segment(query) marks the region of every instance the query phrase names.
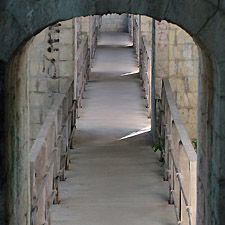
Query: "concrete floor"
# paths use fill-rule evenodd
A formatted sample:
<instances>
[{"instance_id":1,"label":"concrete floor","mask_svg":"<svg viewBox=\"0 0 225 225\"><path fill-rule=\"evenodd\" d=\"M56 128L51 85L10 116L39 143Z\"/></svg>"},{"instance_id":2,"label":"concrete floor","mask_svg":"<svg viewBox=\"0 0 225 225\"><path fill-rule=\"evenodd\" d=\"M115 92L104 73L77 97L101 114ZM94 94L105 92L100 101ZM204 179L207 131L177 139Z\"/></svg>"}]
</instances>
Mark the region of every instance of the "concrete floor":
<instances>
[{"instance_id":1,"label":"concrete floor","mask_svg":"<svg viewBox=\"0 0 225 225\"><path fill-rule=\"evenodd\" d=\"M151 141L150 128L150 121L147 116L141 83L138 77L138 69L133 49L128 47L131 43L127 34L115 33L111 36L107 33L101 35L93 66L91 78L85 93L85 98L77 125L77 129L74 138L74 149L70 151L70 170L66 172L67 181L60 183L60 204L52 206L52 225L175 225L176 221L173 206L168 204L168 184L162 180L163 172L157 156L149 146Z\"/></svg>"}]
</instances>

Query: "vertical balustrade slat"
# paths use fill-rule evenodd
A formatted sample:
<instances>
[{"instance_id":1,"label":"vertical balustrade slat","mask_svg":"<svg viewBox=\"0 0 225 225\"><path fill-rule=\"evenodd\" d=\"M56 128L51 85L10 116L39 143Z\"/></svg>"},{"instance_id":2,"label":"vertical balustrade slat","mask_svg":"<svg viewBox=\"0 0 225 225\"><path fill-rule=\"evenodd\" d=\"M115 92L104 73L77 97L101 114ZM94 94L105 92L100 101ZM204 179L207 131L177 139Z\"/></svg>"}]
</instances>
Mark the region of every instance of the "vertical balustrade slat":
<instances>
[{"instance_id":1,"label":"vertical balustrade slat","mask_svg":"<svg viewBox=\"0 0 225 225\"><path fill-rule=\"evenodd\" d=\"M145 36L143 34L141 41L141 49L140 72L140 77L141 77L145 93L146 105L146 106L148 109L148 116L150 119L151 115L151 60L152 54L148 44ZM135 41L137 38L138 37L134 37ZM135 25L135 29L133 30L137 29ZM137 45L136 43L135 45Z\"/></svg>"}]
</instances>

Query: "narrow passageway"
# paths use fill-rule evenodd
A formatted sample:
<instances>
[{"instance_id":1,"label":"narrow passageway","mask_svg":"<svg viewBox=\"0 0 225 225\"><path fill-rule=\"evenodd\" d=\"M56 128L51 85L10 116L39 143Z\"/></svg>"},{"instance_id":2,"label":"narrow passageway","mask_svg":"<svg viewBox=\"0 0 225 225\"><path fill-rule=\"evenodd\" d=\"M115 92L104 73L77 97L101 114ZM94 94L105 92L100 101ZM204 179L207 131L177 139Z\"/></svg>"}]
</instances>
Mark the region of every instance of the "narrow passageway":
<instances>
[{"instance_id":1,"label":"narrow passageway","mask_svg":"<svg viewBox=\"0 0 225 225\"><path fill-rule=\"evenodd\" d=\"M126 47L131 45L130 37L128 33L104 33L100 35L97 50L93 64L92 73L85 94L85 101L83 101L83 110L81 111L80 118L77 122L77 129L74 144L75 146L84 145L123 145L133 140L134 138L121 141L120 139L134 132L148 131L148 133L144 133L135 138L135 142L139 139L141 145L146 145L150 143L149 131L150 129L150 121L147 117L147 111L145 108L145 102L143 98L143 92L141 89L141 81L139 78L137 62L133 48Z\"/></svg>"},{"instance_id":2,"label":"narrow passageway","mask_svg":"<svg viewBox=\"0 0 225 225\"><path fill-rule=\"evenodd\" d=\"M147 116L141 83L139 78L137 62L131 43L129 35L125 33L102 33L100 37L89 82L84 96L83 107L80 113L80 117L77 122L77 129L74 137L73 148L70 152L70 170L66 172L66 182L60 182L60 204L52 206L52 225L172 225L176 224L173 206L168 204L168 183L162 180L163 171L158 160L158 156L153 151L150 146L151 139L150 130L150 121Z\"/></svg>"}]
</instances>

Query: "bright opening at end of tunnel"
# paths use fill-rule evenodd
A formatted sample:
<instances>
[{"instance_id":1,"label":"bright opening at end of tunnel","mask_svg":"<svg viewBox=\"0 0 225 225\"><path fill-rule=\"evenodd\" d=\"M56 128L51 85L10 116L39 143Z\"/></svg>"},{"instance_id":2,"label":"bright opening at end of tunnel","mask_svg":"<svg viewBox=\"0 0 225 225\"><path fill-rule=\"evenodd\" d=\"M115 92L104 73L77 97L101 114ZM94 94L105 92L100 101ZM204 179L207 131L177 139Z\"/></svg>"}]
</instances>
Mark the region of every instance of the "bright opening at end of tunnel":
<instances>
[{"instance_id":1,"label":"bright opening at end of tunnel","mask_svg":"<svg viewBox=\"0 0 225 225\"><path fill-rule=\"evenodd\" d=\"M136 131L138 132L133 132L130 134L119 139L120 140L122 140L130 138L135 136L140 135L144 133L150 132L151 130L151 125L150 125L146 127L141 129L142 130Z\"/></svg>"}]
</instances>

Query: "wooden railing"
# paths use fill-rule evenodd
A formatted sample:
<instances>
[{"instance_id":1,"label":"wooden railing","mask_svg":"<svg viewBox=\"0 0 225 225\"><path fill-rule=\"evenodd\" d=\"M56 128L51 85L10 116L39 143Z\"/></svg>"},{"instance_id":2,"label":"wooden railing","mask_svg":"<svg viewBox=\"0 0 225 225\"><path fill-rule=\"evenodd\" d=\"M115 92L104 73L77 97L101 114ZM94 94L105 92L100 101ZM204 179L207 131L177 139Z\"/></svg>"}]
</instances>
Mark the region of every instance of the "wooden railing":
<instances>
[{"instance_id":1,"label":"wooden railing","mask_svg":"<svg viewBox=\"0 0 225 225\"><path fill-rule=\"evenodd\" d=\"M145 93L146 104L146 108L148 108L148 116L150 119L151 115L151 98L152 100L151 93L151 63L152 59L151 58L152 56L150 48L148 44L145 36L142 36L141 45L140 65L139 67L140 69L140 75L142 80Z\"/></svg>"},{"instance_id":2,"label":"wooden railing","mask_svg":"<svg viewBox=\"0 0 225 225\"><path fill-rule=\"evenodd\" d=\"M79 109L82 108L82 104L83 94L85 90L85 87L87 83L89 70L90 59L88 51L88 37L86 36L81 43L78 50L77 70L77 82L76 87L77 105L77 117L79 117Z\"/></svg>"},{"instance_id":3,"label":"wooden railing","mask_svg":"<svg viewBox=\"0 0 225 225\"><path fill-rule=\"evenodd\" d=\"M156 106L160 115L158 121L158 126L157 135L160 140L161 138L161 144L165 146L162 153L162 158L164 159L165 177L164 177L169 183L169 202L174 205L177 220L178 224L187 225L196 225L196 199L197 191L196 193L197 156L185 129L176 106L170 85L168 80L164 78L163 83L161 100L158 100ZM140 53L140 75L142 80L145 93L145 98L147 102L146 106L148 109L148 116L151 117L151 103L152 99L151 92L151 71L152 53L145 36L142 36Z\"/></svg>"},{"instance_id":4,"label":"wooden railing","mask_svg":"<svg viewBox=\"0 0 225 225\"><path fill-rule=\"evenodd\" d=\"M187 225L196 225L196 197L197 193L196 189L197 171L196 167L197 165L197 158L196 153L193 147L179 115L169 82L167 79L163 79L162 94L162 99L158 102L158 106L160 110L160 128L158 134L161 138L165 136L165 149L163 153L163 157L165 161L164 168L165 166L165 180L169 180L169 200L171 204L174 204L175 211L178 224Z\"/></svg>"},{"instance_id":5,"label":"wooden railing","mask_svg":"<svg viewBox=\"0 0 225 225\"><path fill-rule=\"evenodd\" d=\"M92 34L91 35L92 40L91 41L92 46L91 47L92 51L91 52L91 59L95 58L94 57L97 45L98 36L99 32L99 24L98 24L99 22L95 16L93 19L91 30Z\"/></svg>"},{"instance_id":6,"label":"wooden railing","mask_svg":"<svg viewBox=\"0 0 225 225\"><path fill-rule=\"evenodd\" d=\"M137 18L134 18L133 27L133 44L135 51L135 52L137 56L137 60L139 63L139 22Z\"/></svg>"},{"instance_id":7,"label":"wooden railing","mask_svg":"<svg viewBox=\"0 0 225 225\"><path fill-rule=\"evenodd\" d=\"M133 34L134 20L134 15L132 14L128 14L128 31L131 37L132 43L133 41Z\"/></svg>"},{"instance_id":8,"label":"wooden railing","mask_svg":"<svg viewBox=\"0 0 225 225\"><path fill-rule=\"evenodd\" d=\"M50 207L53 202L58 203L59 194L58 191L58 180L64 180L64 170L68 169L69 159L68 151L70 147L73 130L75 126L75 120L76 116L75 103L73 100L73 81L69 80L64 87L65 93L59 94L56 101L49 112L45 121L30 151L30 179L31 201L31 225L37 225L50 224Z\"/></svg>"},{"instance_id":9,"label":"wooden railing","mask_svg":"<svg viewBox=\"0 0 225 225\"><path fill-rule=\"evenodd\" d=\"M57 95L56 100L48 114L32 147L30 153L30 182L31 204L31 225L51 225L50 216L50 208L53 203L59 203L59 193L58 184L59 180L64 180L64 173L65 169L69 169L69 150L71 146L73 132L76 126L76 119L78 116L78 111L82 106L82 102L83 94L87 80L88 68L90 60L88 49L88 40L86 37L82 42L78 50L78 56L77 65L78 73L76 85L76 100L74 96L74 82L69 78L63 89L65 91Z\"/></svg>"}]
</instances>

